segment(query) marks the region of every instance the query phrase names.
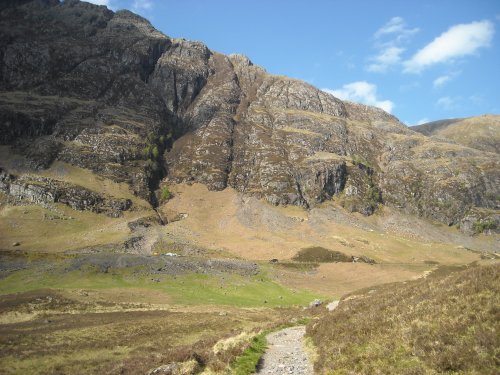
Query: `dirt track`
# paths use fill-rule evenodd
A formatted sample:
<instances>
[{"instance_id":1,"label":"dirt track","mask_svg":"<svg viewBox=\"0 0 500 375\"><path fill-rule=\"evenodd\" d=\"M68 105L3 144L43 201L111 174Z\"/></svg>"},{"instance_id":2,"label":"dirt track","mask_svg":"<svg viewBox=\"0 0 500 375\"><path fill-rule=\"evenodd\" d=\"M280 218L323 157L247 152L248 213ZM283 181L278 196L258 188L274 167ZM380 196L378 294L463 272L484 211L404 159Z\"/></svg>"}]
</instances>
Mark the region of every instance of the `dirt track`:
<instances>
[{"instance_id":1,"label":"dirt track","mask_svg":"<svg viewBox=\"0 0 500 375\"><path fill-rule=\"evenodd\" d=\"M267 337L269 347L262 359L257 374L275 374L309 375L313 374L313 367L303 347L303 337L305 333L305 326L287 328L270 334Z\"/></svg>"}]
</instances>

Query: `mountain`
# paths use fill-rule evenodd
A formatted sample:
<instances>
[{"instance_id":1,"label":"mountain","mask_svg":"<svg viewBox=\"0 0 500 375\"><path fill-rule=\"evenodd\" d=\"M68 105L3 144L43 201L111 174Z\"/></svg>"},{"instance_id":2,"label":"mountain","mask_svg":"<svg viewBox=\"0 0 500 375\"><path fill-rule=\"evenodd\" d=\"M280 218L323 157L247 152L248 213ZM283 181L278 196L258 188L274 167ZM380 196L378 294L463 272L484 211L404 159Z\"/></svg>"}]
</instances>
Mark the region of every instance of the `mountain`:
<instances>
[{"instance_id":1,"label":"mountain","mask_svg":"<svg viewBox=\"0 0 500 375\"><path fill-rule=\"evenodd\" d=\"M463 145L483 151L487 151L496 153L500 153L500 116L496 115L484 115L482 116L456 119L442 120L431 122L417 126L412 127L412 129L422 134L440 139L447 140Z\"/></svg>"},{"instance_id":2,"label":"mountain","mask_svg":"<svg viewBox=\"0 0 500 375\"><path fill-rule=\"evenodd\" d=\"M112 12L107 9L76 1L46 1L5 2L2 8L2 34L0 99L1 117L0 141L27 157L33 169L45 169L57 160L90 170L98 175L128 184L136 195L157 204L154 193L161 179L162 184L201 182L216 191L230 186L243 193L264 198L272 204L289 204L310 207L334 197L347 209L370 215L380 203L449 224L458 224L470 214L488 217L498 207L499 183L499 159L481 151L423 136L407 128L394 117L377 108L342 101L301 81L269 74L241 55L225 56L209 49L202 43L170 38L156 31L146 20L127 11Z\"/></svg>"}]
</instances>

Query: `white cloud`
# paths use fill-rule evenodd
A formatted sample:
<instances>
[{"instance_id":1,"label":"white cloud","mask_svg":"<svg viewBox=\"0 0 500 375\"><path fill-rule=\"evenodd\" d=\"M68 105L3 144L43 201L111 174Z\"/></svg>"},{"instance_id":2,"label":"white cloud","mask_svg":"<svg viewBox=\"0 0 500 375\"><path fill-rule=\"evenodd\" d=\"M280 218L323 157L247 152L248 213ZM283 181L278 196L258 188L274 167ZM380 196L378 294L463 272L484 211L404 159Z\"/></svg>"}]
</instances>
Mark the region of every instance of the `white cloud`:
<instances>
[{"instance_id":1,"label":"white cloud","mask_svg":"<svg viewBox=\"0 0 500 375\"><path fill-rule=\"evenodd\" d=\"M97 5L103 5L108 6L110 2L110 0L84 0L87 2Z\"/></svg>"},{"instance_id":2,"label":"white cloud","mask_svg":"<svg viewBox=\"0 0 500 375\"><path fill-rule=\"evenodd\" d=\"M389 100L379 100L377 97L377 85L369 83L365 81L358 81L343 85L341 89L334 90L330 89L322 89L322 90L335 96L342 100L348 100L378 107L390 113L394 107L394 103Z\"/></svg>"},{"instance_id":3,"label":"white cloud","mask_svg":"<svg viewBox=\"0 0 500 375\"><path fill-rule=\"evenodd\" d=\"M456 104L457 100L456 98L452 98L448 96L446 96L438 99L436 103L436 106L444 110L452 110L456 108Z\"/></svg>"},{"instance_id":4,"label":"white cloud","mask_svg":"<svg viewBox=\"0 0 500 375\"><path fill-rule=\"evenodd\" d=\"M447 62L460 57L473 54L480 48L489 46L494 34L494 26L492 22L485 20L478 22L474 22L467 24L461 24L453 26L436 38L430 43L418 51L411 59L404 62L405 72L418 73L433 64Z\"/></svg>"},{"instance_id":5,"label":"white cloud","mask_svg":"<svg viewBox=\"0 0 500 375\"><path fill-rule=\"evenodd\" d=\"M449 75L442 75L444 76L440 76L433 81L433 85L435 88L443 86L445 83L451 80L451 76Z\"/></svg>"},{"instance_id":6,"label":"white cloud","mask_svg":"<svg viewBox=\"0 0 500 375\"><path fill-rule=\"evenodd\" d=\"M151 0L134 0L132 7L133 10L137 12L138 11L145 10L149 10L153 8L153 1Z\"/></svg>"},{"instance_id":7,"label":"white cloud","mask_svg":"<svg viewBox=\"0 0 500 375\"><path fill-rule=\"evenodd\" d=\"M396 39L401 39L409 36L419 31L419 28L410 29L406 27L406 23L402 17L397 16L392 18L373 35L377 40L385 35L396 34Z\"/></svg>"},{"instance_id":8,"label":"white cloud","mask_svg":"<svg viewBox=\"0 0 500 375\"><path fill-rule=\"evenodd\" d=\"M399 90L404 93L409 92L416 90L421 87L421 82L417 81L412 81L414 82L410 82L403 84L402 83L399 87Z\"/></svg>"},{"instance_id":9,"label":"white cloud","mask_svg":"<svg viewBox=\"0 0 500 375\"><path fill-rule=\"evenodd\" d=\"M450 72L446 74L440 76L436 78L433 82L433 87L435 88L439 88L441 87L452 80L456 77L461 74L461 71L453 71L455 72Z\"/></svg>"},{"instance_id":10,"label":"white cloud","mask_svg":"<svg viewBox=\"0 0 500 375\"><path fill-rule=\"evenodd\" d=\"M407 27L406 23L402 17L393 17L392 19L379 29L375 33L373 37L375 40L374 47L378 50L378 54L369 58L370 64L366 68L367 71L381 73L385 72L390 66L398 64L401 62L401 54L406 50L401 46L405 44L412 35L420 30L417 28L411 29Z\"/></svg>"},{"instance_id":11,"label":"white cloud","mask_svg":"<svg viewBox=\"0 0 500 375\"><path fill-rule=\"evenodd\" d=\"M405 51L405 49L399 47L391 46L381 50L379 54L369 59L374 62L366 67L366 69L371 72L385 72L389 66L399 63L401 60L401 56L400 58L401 53Z\"/></svg>"}]
</instances>

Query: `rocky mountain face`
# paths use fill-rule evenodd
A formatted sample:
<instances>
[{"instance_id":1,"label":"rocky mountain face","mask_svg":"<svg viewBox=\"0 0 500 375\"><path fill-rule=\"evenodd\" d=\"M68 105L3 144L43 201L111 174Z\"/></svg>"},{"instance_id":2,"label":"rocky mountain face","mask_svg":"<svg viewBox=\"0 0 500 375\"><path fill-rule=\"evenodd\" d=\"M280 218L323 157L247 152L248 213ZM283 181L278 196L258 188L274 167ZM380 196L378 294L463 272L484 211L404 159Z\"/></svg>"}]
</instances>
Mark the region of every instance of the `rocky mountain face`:
<instances>
[{"instance_id":1,"label":"rocky mountain face","mask_svg":"<svg viewBox=\"0 0 500 375\"><path fill-rule=\"evenodd\" d=\"M242 55L226 56L210 50L202 43L170 38L158 32L144 19L127 11L112 12L105 8L77 1L36 0L1 3L0 9L0 142L27 157L33 170L48 168L56 160L91 170L98 175L128 184L134 193L156 205L155 192L164 184L201 182L214 191L230 186L243 193L263 198L273 204L292 204L308 208L333 198L350 210L369 215L383 204L449 224L461 224L466 231L474 231L483 222L489 230L497 226L500 191L500 158L494 154L422 135L408 128L391 115L377 108L342 101L303 82L285 77L271 75ZM107 208L113 197L102 197L102 202ZM58 183L44 181L41 185L53 185ZM8 178L22 181L22 175Z\"/></svg>"}]
</instances>

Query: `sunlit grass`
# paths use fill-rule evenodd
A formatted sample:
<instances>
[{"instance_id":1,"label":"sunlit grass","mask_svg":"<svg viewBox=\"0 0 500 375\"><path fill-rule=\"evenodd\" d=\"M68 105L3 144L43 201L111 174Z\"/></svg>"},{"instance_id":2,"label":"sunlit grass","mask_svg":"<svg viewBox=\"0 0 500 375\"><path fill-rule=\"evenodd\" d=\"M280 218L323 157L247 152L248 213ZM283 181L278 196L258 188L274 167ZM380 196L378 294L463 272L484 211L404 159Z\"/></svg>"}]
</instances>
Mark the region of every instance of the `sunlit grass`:
<instances>
[{"instance_id":1,"label":"sunlit grass","mask_svg":"<svg viewBox=\"0 0 500 375\"><path fill-rule=\"evenodd\" d=\"M244 276L229 274L216 275L198 274L187 274L175 276L160 274L151 274L144 272L143 268L139 267L111 270L106 273L91 268L71 271L58 270L46 272L31 269L16 272L0 281L0 295L46 288L53 289L102 289L125 288L140 288L156 290L164 293L172 298L172 303L190 305L202 304L215 305L226 305L242 307L271 307L301 305L306 305L312 300L321 296L308 291L289 289L271 280L265 275Z\"/></svg>"}]
</instances>

